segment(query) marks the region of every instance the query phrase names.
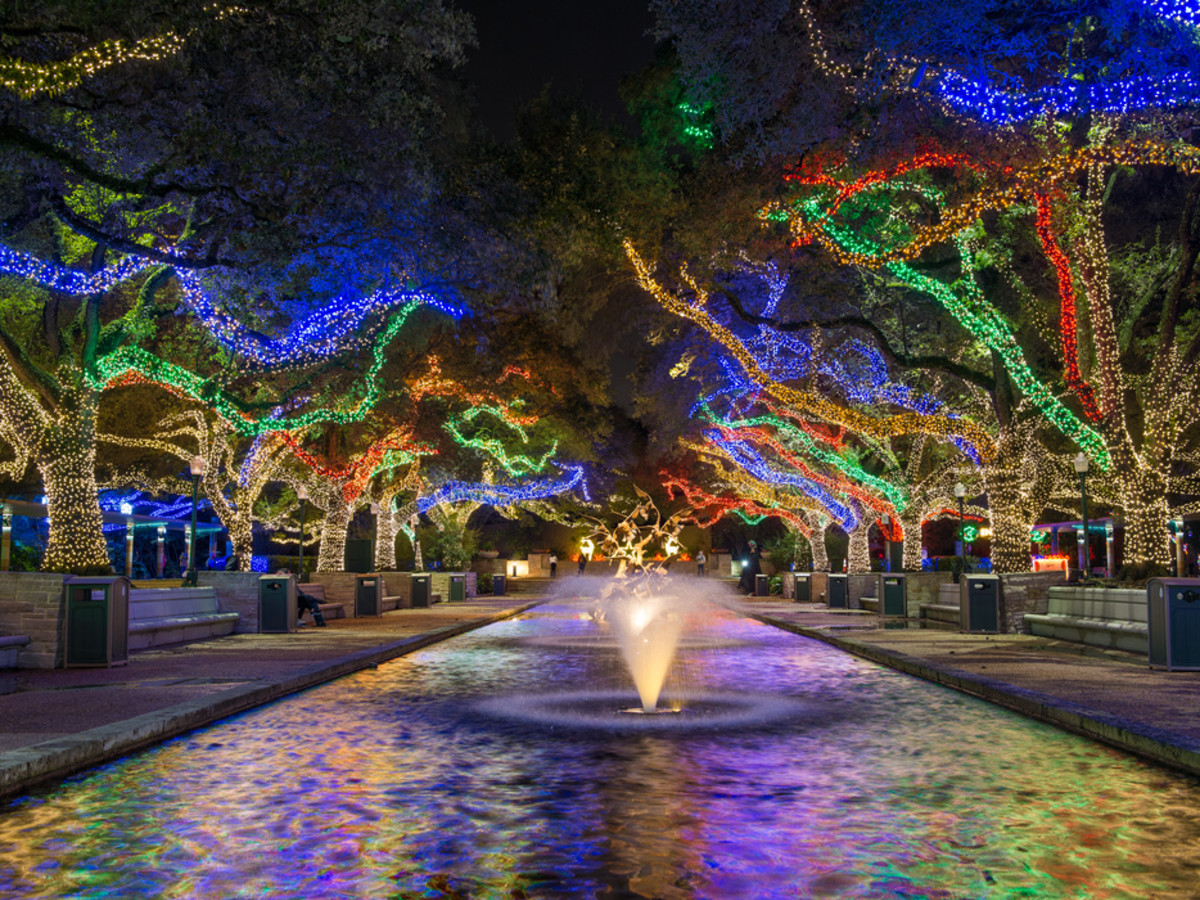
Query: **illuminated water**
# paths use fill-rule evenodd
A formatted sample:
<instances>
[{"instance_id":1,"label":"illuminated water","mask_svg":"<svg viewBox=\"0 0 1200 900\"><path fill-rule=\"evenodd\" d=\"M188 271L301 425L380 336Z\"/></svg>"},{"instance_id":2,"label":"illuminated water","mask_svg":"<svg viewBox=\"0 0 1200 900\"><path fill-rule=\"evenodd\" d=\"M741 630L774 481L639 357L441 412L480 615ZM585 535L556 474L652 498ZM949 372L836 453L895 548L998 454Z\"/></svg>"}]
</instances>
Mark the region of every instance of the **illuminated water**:
<instances>
[{"instance_id":1,"label":"illuminated water","mask_svg":"<svg viewBox=\"0 0 1200 900\"><path fill-rule=\"evenodd\" d=\"M576 727L492 712L482 701L554 693L608 694L626 707L638 701L612 639L568 608L495 626L243 716L14 803L0 815L0 897L405 898L637 897L676 898L866 897L891 898L1160 898L1200 896L1200 783L767 626L714 613L711 645L687 636L663 697L777 694L787 710L727 729L623 730L620 723Z\"/></svg>"}]
</instances>

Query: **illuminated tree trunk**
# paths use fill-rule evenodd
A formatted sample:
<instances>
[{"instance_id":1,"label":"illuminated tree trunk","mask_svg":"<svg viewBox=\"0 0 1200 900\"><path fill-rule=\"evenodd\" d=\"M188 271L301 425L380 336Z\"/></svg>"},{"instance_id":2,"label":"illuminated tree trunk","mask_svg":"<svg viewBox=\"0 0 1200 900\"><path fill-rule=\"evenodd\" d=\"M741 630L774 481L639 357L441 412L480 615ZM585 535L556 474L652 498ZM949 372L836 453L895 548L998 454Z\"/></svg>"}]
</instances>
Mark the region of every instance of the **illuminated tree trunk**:
<instances>
[{"instance_id":1,"label":"illuminated tree trunk","mask_svg":"<svg viewBox=\"0 0 1200 900\"><path fill-rule=\"evenodd\" d=\"M330 501L326 510L321 529L320 546L316 572L343 572L345 561L345 550L349 524L352 512L351 507L338 496L334 496Z\"/></svg>"},{"instance_id":2,"label":"illuminated tree trunk","mask_svg":"<svg viewBox=\"0 0 1200 900\"><path fill-rule=\"evenodd\" d=\"M389 501L381 506L381 510L377 518L375 537L374 557L376 570L394 570L396 565L395 549L396 527L394 516Z\"/></svg>"},{"instance_id":3,"label":"illuminated tree trunk","mask_svg":"<svg viewBox=\"0 0 1200 900\"><path fill-rule=\"evenodd\" d=\"M47 417L37 441L35 460L45 488L49 521L49 540L42 568L47 571L67 571L106 570L111 566L102 529L103 523L95 477L97 392L76 386L66 389L57 412Z\"/></svg>"},{"instance_id":4,"label":"illuminated tree trunk","mask_svg":"<svg viewBox=\"0 0 1200 900\"><path fill-rule=\"evenodd\" d=\"M1019 465L1023 457L1023 451L1019 448L1014 452L1003 438L999 443L995 462L983 468L992 530L991 553L993 571L1000 573L1030 572L1032 568L1030 549L1030 532L1034 523L1022 487L1023 479L1027 477Z\"/></svg>"},{"instance_id":5,"label":"illuminated tree trunk","mask_svg":"<svg viewBox=\"0 0 1200 900\"><path fill-rule=\"evenodd\" d=\"M814 513L808 513L803 516L812 528L812 537L809 539L813 557L812 572L829 572L830 565L825 540L826 530L830 524L828 519Z\"/></svg>"},{"instance_id":6,"label":"illuminated tree trunk","mask_svg":"<svg viewBox=\"0 0 1200 900\"><path fill-rule=\"evenodd\" d=\"M252 537L253 531L253 517L252 512L239 504L235 515L225 522L238 564L238 571L250 571L252 563L253 543Z\"/></svg>"},{"instance_id":7,"label":"illuminated tree trunk","mask_svg":"<svg viewBox=\"0 0 1200 900\"><path fill-rule=\"evenodd\" d=\"M903 530L903 537L902 541L903 553L902 565L905 572L918 572L922 570L923 561L922 552L923 543L922 532L922 510L916 509L913 503L906 511L906 515L900 516L900 523Z\"/></svg>"},{"instance_id":8,"label":"illuminated tree trunk","mask_svg":"<svg viewBox=\"0 0 1200 900\"><path fill-rule=\"evenodd\" d=\"M848 553L847 572L851 574L858 574L869 573L871 569L869 550L869 531L872 524L864 517L859 525L850 531Z\"/></svg>"},{"instance_id":9,"label":"illuminated tree trunk","mask_svg":"<svg viewBox=\"0 0 1200 900\"><path fill-rule=\"evenodd\" d=\"M1149 563L1170 564L1167 523L1169 518L1165 478L1144 465L1128 442L1123 443L1113 451L1115 475L1124 515L1124 528L1122 560L1124 564L1144 564Z\"/></svg>"}]
</instances>

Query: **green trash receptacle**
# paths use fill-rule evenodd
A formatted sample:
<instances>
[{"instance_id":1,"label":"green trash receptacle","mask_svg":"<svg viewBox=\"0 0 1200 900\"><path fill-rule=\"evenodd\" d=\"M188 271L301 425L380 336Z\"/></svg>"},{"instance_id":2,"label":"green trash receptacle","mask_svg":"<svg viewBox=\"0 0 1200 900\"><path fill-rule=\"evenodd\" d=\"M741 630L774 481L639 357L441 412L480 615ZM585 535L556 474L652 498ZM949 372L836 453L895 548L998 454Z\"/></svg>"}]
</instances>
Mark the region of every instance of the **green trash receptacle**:
<instances>
[{"instance_id":1,"label":"green trash receptacle","mask_svg":"<svg viewBox=\"0 0 1200 900\"><path fill-rule=\"evenodd\" d=\"M795 581L794 595L794 602L799 603L805 602L810 602L811 592L811 587L810 576L807 574L796 573L794 577Z\"/></svg>"},{"instance_id":2,"label":"green trash receptacle","mask_svg":"<svg viewBox=\"0 0 1200 900\"><path fill-rule=\"evenodd\" d=\"M411 576L412 598L412 608L428 608L430 605L430 576L427 574L415 574Z\"/></svg>"},{"instance_id":3,"label":"green trash receptacle","mask_svg":"<svg viewBox=\"0 0 1200 900\"><path fill-rule=\"evenodd\" d=\"M504 596L506 593L506 576L503 574L495 574L492 581L493 587L493 595L498 596Z\"/></svg>"},{"instance_id":4,"label":"green trash receptacle","mask_svg":"<svg viewBox=\"0 0 1200 900\"><path fill-rule=\"evenodd\" d=\"M960 631L967 632L1000 633L1001 629L1000 608L1000 579L998 575L978 574L970 574L961 576L960 585Z\"/></svg>"},{"instance_id":5,"label":"green trash receptacle","mask_svg":"<svg viewBox=\"0 0 1200 900\"><path fill-rule=\"evenodd\" d=\"M295 632L298 616L296 580L290 575L266 575L259 578L258 633L288 633Z\"/></svg>"},{"instance_id":6,"label":"green trash receptacle","mask_svg":"<svg viewBox=\"0 0 1200 900\"><path fill-rule=\"evenodd\" d=\"M123 576L113 577L76 576L64 581L65 627L64 667L108 667L128 664L129 608L130 581Z\"/></svg>"},{"instance_id":7,"label":"green trash receptacle","mask_svg":"<svg viewBox=\"0 0 1200 900\"><path fill-rule=\"evenodd\" d=\"M755 596L760 597L765 597L769 595L769 576L762 574L755 575Z\"/></svg>"},{"instance_id":8,"label":"green trash receptacle","mask_svg":"<svg viewBox=\"0 0 1200 900\"><path fill-rule=\"evenodd\" d=\"M355 617L383 616L383 578L377 574L356 577L355 612Z\"/></svg>"},{"instance_id":9,"label":"green trash receptacle","mask_svg":"<svg viewBox=\"0 0 1200 900\"><path fill-rule=\"evenodd\" d=\"M885 573L878 576L877 596L879 600L879 613L884 616L901 617L907 617L907 587L906 576L902 573Z\"/></svg>"},{"instance_id":10,"label":"green trash receptacle","mask_svg":"<svg viewBox=\"0 0 1200 900\"><path fill-rule=\"evenodd\" d=\"M1171 670L1200 670L1200 578L1154 578L1147 583L1147 618L1150 667Z\"/></svg>"},{"instance_id":11,"label":"green trash receptacle","mask_svg":"<svg viewBox=\"0 0 1200 900\"><path fill-rule=\"evenodd\" d=\"M827 607L831 609L848 609L848 576L843 573L833 573L828 576L828 589Z\"/></svg>"},{"instance_id":12,"label":"green trash receptacle","mask_svg":"<svg viewBox=\"0 0 1200 900\"><path fill-rule=\"evenodd\" d=\"M464 602L466 598L465 587L465 574L451 574L449 577L449 602Z\"/></svg>"}]
</instances>

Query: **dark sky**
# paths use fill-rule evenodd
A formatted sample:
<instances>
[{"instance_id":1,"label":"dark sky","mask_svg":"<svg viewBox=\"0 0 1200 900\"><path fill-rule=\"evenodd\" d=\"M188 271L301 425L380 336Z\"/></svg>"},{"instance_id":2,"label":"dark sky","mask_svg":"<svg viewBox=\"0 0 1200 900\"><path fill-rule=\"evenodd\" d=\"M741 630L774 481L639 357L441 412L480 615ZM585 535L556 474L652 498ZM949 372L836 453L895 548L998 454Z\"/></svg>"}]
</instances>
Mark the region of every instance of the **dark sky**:
<instances>
[{"instance_id":1,"label":"dark sky","mask_svg":"<svg viewBox=\"0 0 1200 900\"><path fill-rule=\"evenodd\" d=\"M654 59L654 39L645 33L654 22L646 0L601 0L594 2L567 0L459 0L458 5L475 17L478 46L471 54L464 74L476 87L480 116L498 139L508 140L513 132L515 107L537 95L542 86L550 81L558 92L577 94L593 105L613 114L624 112L618 94L619 77L642 68Z\"/></svg>"}]
</instances>

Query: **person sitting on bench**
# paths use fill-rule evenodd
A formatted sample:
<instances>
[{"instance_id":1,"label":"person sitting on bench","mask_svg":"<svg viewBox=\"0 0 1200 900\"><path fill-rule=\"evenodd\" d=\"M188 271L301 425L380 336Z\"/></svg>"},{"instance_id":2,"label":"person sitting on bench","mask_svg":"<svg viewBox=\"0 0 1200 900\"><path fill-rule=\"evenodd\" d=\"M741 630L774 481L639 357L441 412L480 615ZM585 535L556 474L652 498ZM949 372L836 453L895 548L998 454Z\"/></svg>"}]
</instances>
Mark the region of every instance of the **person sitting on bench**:
<instances>
[{"instance_id":1,"label":"person sitting on bench","mask_svg":"<svg viewBox=\"0 0 1200 900\"><path fill-rule=\"evenodd\" d=\"M318 600L302 591L297 586L297 597L298 617L297 626L304 626L303 617L306 610L310 612L317 627L325 627L326 623L322 614Z\"/></svg>"}]
</instances>

